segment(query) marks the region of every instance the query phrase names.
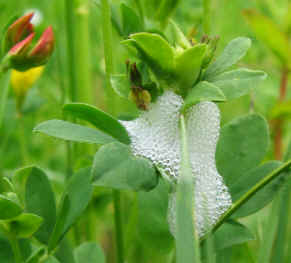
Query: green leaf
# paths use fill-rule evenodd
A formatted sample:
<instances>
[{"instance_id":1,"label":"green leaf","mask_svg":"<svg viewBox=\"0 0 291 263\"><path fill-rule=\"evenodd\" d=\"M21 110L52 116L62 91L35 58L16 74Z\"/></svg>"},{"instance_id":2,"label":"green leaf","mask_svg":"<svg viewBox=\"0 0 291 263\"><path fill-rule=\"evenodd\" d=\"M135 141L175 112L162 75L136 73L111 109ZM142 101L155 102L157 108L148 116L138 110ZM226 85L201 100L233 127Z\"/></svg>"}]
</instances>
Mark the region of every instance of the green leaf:
<instances>
[{"instance_id":1,"label":"green leaf","mask_svg":"<svg viewBox=\"0 0 291 263\"><path fill-rule=\"evenodd\" d=\"M45 250L46 251L44 247L39 247L41 248L36 249L32 254L25 262L26 263L36 263L40 262L41 257L45 254Z\"/></svg>"},{"instance_id":2,"label":"green leaf","mask_svg":"<svg viewBox=\"0 0 291 263\"><path fill-rule=\"evenodd\" d=\"M128 189L137 191L142 190L148 191L155 187L158 182L158 177L155 169L152 163L147 159L140 157L136 157L131 153L131 149L127 146L120 143L111 143L100 148L96 154L94 159L94 163L92 169L92 173L95 185L110 187L116 189Z\"/></svg>"},{"instance_id":3,"label":"green leaf","mask_svg":"<svg viewBox=\"0 0 291 263\"><path fill-rule=\"evenodd\" d=\"M244 243L255 239L252 233L243 225L237 222L232 220L229 220L226 222L215 232L214 236L215 248L216 250L220 250L236 245Z\"/></svg>"},{"instance_id":4,"label":"green leaf","mask_svg":"<svg viewBox=\"0 0 291 263\"><path fill-rule=\"evenodd\" d=\"M55 257L51 256L50 256L42 263L60 263Z\"/></svg>"},{"instance_id":5,"label":"green leaf","mask_svg":"<svg viewBox=\"0 0 291 263\"><path fill-rule=\"evenodd\" d=\"M3 193L9 192L13 192L13 186L9 179L6 177L0 176L0 194Z\"/></svg>"},{"instance_id":6,"label":"green leaf","mask_svg":"<svg viewBox=\"0 0 291 263\"><path fill-rule=\"evenodd\" d=\"M223 72L230 67L235 64L243 57L244 57L251 45L251 40L248 38L243 37L239 37L231 41L226 47L223 52L207 69L204 76L204 79L207 80Z\"/></svg>"},{"instance_id":7,"label":"green leaf","mask_svg":"<svg viewBox=\"0 0 291 263\"><path fill-rule=\"evenodd\" d=\"M50 136L67 141L71 141L83 143L92 143L96 144L101 145L109 143L116 141L114 138L100 131L80 125L60 120L50 120L40 124L32 130L35 132L43 133Z\"/></svg>"},{"instance_id":8,"label":"green leaf","mask_svg":"<svg viewBox=\"0 0 291 263\"><path fill-rule=\"evenodd\" d=\"M5 220L14 218L21 214L23 210L19 204L11 198L8 197L0 194L0 220Z\"/></svg>"},{"instance_id":9,"label":"green leaf","mask_svg":"<svg viewBox=\"0 0 291 263\"><path fill-rule=\"evenodd\" d=\"M77 248L75 249L74 253L76 261L76 263L82 263L86 262L95 263L105 263L105 257L103 252L100 246L93 242L86 242L88 243L84 243Z\"/></svg>"},{"instance_id":10,"label":"green leaf","mask_svg":"<svg viewBox=\"0 0 291 263\"><path fill-rule=\"evenodd\" d=\"M204 44L199 44L187 49L180 54L175 58L175 74L177 75L180 87L180 89L183 89L185 93L194 84L200 74L201 68L201 67L206 50L207 46Z\"/></svg>"},{"instance_id":11,"label":"green leaf","mask_svg":"<svg viewBox=\"0 0 291 263\"><path fill-rule=\"evenodd\" d=\"M288 36L283 33L280 29L278 25L276 25L273 21L261 14L253 10L247 10L244 12L244 16L254 32L257 38L261 40L265 45L269 47L272 51L281 61L285 65L291 66L290 56L291 50L291 46L288 40Z\"/></svg>"},{"instance_id":12,"label":"green leaf","mask_svg":"<svg viewBox=\"0 0 291 263\"><path fill-rule=\"evenodd\" d=\"M55 257L62 263L76 263L75 260L73 253L73 245L69 239L67 238L69 237L65 237L60 243L57 248L56 250Z\"/></svg>"},{"instance_id":13,"label":"green leaf","mask_svg":"<svg viewBox=\"0 0 291 263\"><path fill-rule=\"evenodd\" d=\"M130 82L127 75L125 74L118 74L114 75L111 75L111 79L110 77L112 87L114 90L119 96L128 100L130 91Z\"/></svg>"},{"instance_id":14,"label":"green leaf","mask_svg":"<svg viewBox=\"0 0 291 263\"><path fill-rule=\"evenodd\" d=\"M181 109L182 113L183 112L194 105L198 103L204 101L224 102L226 99L222 91L217 87L211 83L210 83L206 81L201 81L203 82L200 82L190 90L189 94L185 97L184 103Z\"/></svg>"},{"instance_id":15,"label":"green leaf","mask_svg":"<svg viewBox=\"0 0 291 263\"><path fill-rule=\"evenodd\" d=\"M47 176L42 170L36 167L29 167L27 173L28 173L27 178L25 184L25 205L28 212L33 213L43 218L43 223L35 235L37 239L46 245L52 232L56 221L56 206L55 197L51 185Z\"/></svg>"},{"instance_id":16,"label":"green leaf","mask_svg":"<svg viewBox=\"0 0 291 263\"><path fill-rule=\"evenodd\" d=\"M0 232L0 257L1 263L15 263L13 251L10 244L9 240ZM26 239L20 239L19 241L19 245L23 260L25 261L30 255L31 253L31 247L30 242Z\"/></svg>"},{"instance_id":17,"label":"green leaf","mask_svg":"<svg viewBox=\"0 0 291 263\"><path fill-rule=\"evenodd\" d=\"M286 177L283 172L281 176L280 176L271 182L259 191L249 200L238 209L232 216L234 218L243 217L247 216L256 212L271 202L278 192L282 187L286 181ZM283 164L278 161L270 161L256 168L241 176L229 189L231 193L233 202L235 202L252 188L252 187L263 179L272 172L278 168Z\"/></svg>"},{"instance_id":18,"label":"green leaf","mask_svg":"<svg viewBox=\"0 0 291 263\"><path fill-rule=\"evenodd\" d=\"M26 166L15 171L14 175L12 177L12 182L15 188L15 192L17 193L19 198L24 205L25 199L25 191L26 181L31 171L34 167L35 166Z\"/></svg>"},{"instance_id":19,"label":"green leaf","mask_svg":"<svg viewBox=\"0 0 291 263\"><path fill-rule=\"evenodd\" d=\"M140 55L144 61L152 70L158 77L168 80L170 78L174 68L174 51L167 41L158 34L146 33L137 33L130 36L131 40L134 40L134 42L130 42L135 45Z\"/></svg>"},{"instance_id":20,"label":"green leaf","mask_svg":"<svg viewBox=\"0 0 291 263\"><path fill-rule=\"evenodd\" d=\"M34 234L39 228L43 221L43 219L35 214L24 213L19 216L15 218L8 222L9 227L10 231L14 233L18 238L28 238Z\"/></svg>"},{"instance_id":21,"label":"green leaf","mask_svg":"<svg viewBox=\"0 0 291 263\"><path fill-rule=\"evenodd\" d=\"M272 110L271 109L270 118L273 119L277 119L282 118L286 119L286 120L291 118L291 100L287 101L285 101L281 102L274 106Z\"/></svg>"},{"instance_id":22,"label":"green leaf","mask_svg":"<svg viewBox=\"0 0 291 263\"><path fill-rule=\"evenodd\" d=\"M269 136L268 125L265 119L261 115L255 114L250 114L238 118L225 125L221 130L221 132L216 151L216 163L218 171L223 177L227 185L231 185L240 178L243 174L257 166L263 159L267 151L269 143Z\"/></svg>"},{"instance_id":23,"label":"green leaf","mask_svg":"<svg viewBox=\"0 0 291 263\"><path fill-rule=\"evenodd\" d=\"M185 49L190 48L192 47L190 42L178 26L172 19L169 24L173 39L173 44L179 45L181 47Z\"/></svg>"},{"instance_id":24,"label":"green leaf","mask_svg":"<svg viewBox=\"0 0 291 263\"><path fill-rule=\"evenodd\" d=\"M91 178L90 169L84 168L79 171L71 177L65 190L63 194L55 227L52 235L49 242L49 251L55 248L64 236L69 229L76 221L82 214L85 210L91 198L93 190L93 187L91 183Z\"/></svg>"},{"instance_id":25,"label":"green leaf","mask_svg":"<svg viewBox=\"0 0 291 263\"><path fill-rule=\"evenodd\" d=\"M228 100L240 97L249 93L251 89L257 85L257 81L263 80L268 76L262 71L255 71L243 68L240 69L229 71L213 77L208 79L211 83L220 88Z\"/></svg>"},{"instance_id":26,"label":"green leaf","mask_svg":"<svg viewBox=\"0 0 291 263\"><path fill-rule=\"evenodd\" d=\"M104 132L123 143L130 144L130 139L128 134L125 128L115 118L93 106L87 104L81 103L71 103L65 105L63 109L65 112L70 114L73 116L89 122L97 128L103 132Z\"/></svg>"},{"instance_id":27,"label":"green leaf","mask_svg":"<svg viewBox=\"0 0 291 263\"><path fill-rule=\"evenodd\" d=\"M130 34L139 32L143 31L142 23L140 19L134 10L130 7L123 3L122 2L120 6L121 12L121 16L123 28L123 33L125 37L129 36Z\"/></svg>"},{"instance_id":28,"label":"green leaf","mask_svg":"<svg viewBox=\"0 0 291 263\"><path fill-rule=\"evenodd\" d=\"M181 0L162 0L158 12L157 16L159 20L162 24L165 24L168 19L173 13L177 7L180 1Z\"/></svg>"},{"instance_id":29,"label":"green leaf","mask_svg":"<svg viewBox=\"0 0 291 263\"><path fill-rule=\"evenodd\" d=\"M163 179L160 179L157 187L149 192L138 192L138 207L139 205L138 214L138 228L140 235L143 239L143 242L152 249L156 250L160 253L168 253L173 247L174 243L174 239L169 231L169 227L167 219L168 209L168 199L170 187Z\"/></svg>"},{"instance_id":30,"label":"green leaf","mask_svg":"<svg viewBox=\"0 0 291 263\"><path fill-rule=\"evenodd\" d=\"M6 238L0 233L0 253L1 263L15 263L14 258L13 252L10 245L9 240Z\"/></svg>"}]
</instances>

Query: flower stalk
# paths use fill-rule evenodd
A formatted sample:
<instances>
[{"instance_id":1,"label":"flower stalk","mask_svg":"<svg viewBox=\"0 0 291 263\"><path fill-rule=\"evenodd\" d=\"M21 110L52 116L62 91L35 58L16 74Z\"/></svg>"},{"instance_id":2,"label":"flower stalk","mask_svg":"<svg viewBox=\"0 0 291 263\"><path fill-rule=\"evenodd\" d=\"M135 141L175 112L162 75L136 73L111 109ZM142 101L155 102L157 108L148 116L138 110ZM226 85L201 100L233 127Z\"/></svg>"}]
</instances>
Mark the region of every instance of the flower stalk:
<instances>
[{"instance_id":1,"label":"flower stalk","mask_svg":"<svg viewBox=\"0 0 291 263\"><path fill-rule=\"evenodd\" d=\"M107 0L101 0L102 22L102 26L103 40L105 61L106 83L106 87L105 91L106 95L107 109L114 113L114 93L112 88L110 79L112 74L114 73L113 60L113 49L112 32L111 15L109 1ZM115 212L115 224L116 238L115 238L117 254L117 263L124 263L124 255L123 248L124 250L123 237L122 217L121 204L121 194L119 190L113 190L113 196Z\"/></svg>"},{"instance_id":2,"label":"flower stalk","mask_svg":"<svg viewBox=\"0 0 291 263\"><path fill-rule=\"evenodd\" d=\"M194 185L190 160L189 157L188 144L187 137L186 124L184 115L180 115L180 120L181 151L182 156L181 161L180 176L178 180L176 196L176 212L177 216L176 233L176 262L181 263L190 262L197 263L201 262L200 259L199 240L198 235L195 224L195 208L193 211L194 201Z\"/></svg>"}]
</instances>

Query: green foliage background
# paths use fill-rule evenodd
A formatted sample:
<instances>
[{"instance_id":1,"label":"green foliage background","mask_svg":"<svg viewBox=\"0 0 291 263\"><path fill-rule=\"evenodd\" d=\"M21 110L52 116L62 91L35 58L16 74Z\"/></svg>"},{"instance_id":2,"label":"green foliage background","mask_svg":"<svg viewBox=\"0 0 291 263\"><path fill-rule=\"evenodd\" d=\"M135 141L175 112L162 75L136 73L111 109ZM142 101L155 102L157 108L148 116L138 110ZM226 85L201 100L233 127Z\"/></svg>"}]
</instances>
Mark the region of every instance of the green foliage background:
<instances>
[{"instance_id":1,"label":"green foliage background","mask_svg":"<svg viewBox=\"0 0 291 263\"><path fill-rule=\"evenodd\" d=\"M36 164L45 170L53 183L54 190L58 193L57 200L64 187L64 176L67 172L66 155L66 144L50 138L31 133L33 129L38 123L51 119L62 118L62 108L65 96L68 91L69 72L66 57L67 42L65 38L64 1L56 0L0 0L0 28L2 28L13 15L20 14L29 9L39 9L43 16L43 22L39 28L40 31L49 24L53 25L56 35L56 50L42 77L30 92L26 102L25 109L26 113L22 123L17 120L15 102L11 91L3 125L0 131L0 176L9 175L25 164ZM271 141L265 162L274 158L274 120L279 116L284 119L283 134L283 153L287 152L288 144L291 139L291 102L278 116L273 113L278 111L279 91L282 65L276 57L251 29L242 15L243 9L254 9L272 19L284 32L286 22L283 18L287 16L289 0L213 0L211 19L211 34L220 36L218 54L231 39L240 36L252 38L252 47L239 66L266 71L268 79L259 83L250 94L220 105L222 113L222 124L229 122L235 117L255 111L263 114L270 123ZM74 46L77 57L75 66L80 73L75 80L81 102L91 103L106 111L104 89L105 79L100 10L94 1L76 0L75 34L77 40L69 44ZM102 246L109 262L113 262L114 256L112 252L113 236L113 208L111 204L111 193L108 189L98 188L94 193L94 198L78 223L80 233L71 231L58 258L70 257L64 252L67 246L78 245L86 240L93 241L97 240ZM166 252L173 245L165 230L165 236L159 236L153 246L151 237L147 240L146 222L141 221L144 228L138 231L132 226L140 215L135 214L134 209L125 214L126 249L132 262L166 262L167 258ZM256 239L243 244L224 249L218 256L218 262L255 262L258 248L263 246L268 227L280 217L270 219L271 209L275 209L278 202L266 207L257 213L243 219L242 222L250 228ZM173 17L187 36L195 30L198 38L202 36L203 0L186 0L180 2ZM121 38L114 30L114 52L115 72L125 73L126 52L120 44ZM78 147L79 157L73 160L75 169L92 164L95 146ZM116 116L132 111L132 106L117 96L111 96L116 106L109 110ZM137 203L137 195L131 192L125 192L123 207L135 207ZM120 1L113 0L113 14L118 12ZM288 85L286 102L291 100L291 80ZM24 146L19 143L19 132L26 138ZM84 83L84 74L89 76L89 91ZM87 57L89 64L84 66L79 56ZM286 251L291 250L291 242L284 244ZM123 1L134 7L134 0ZM291 239L291 224L286 235ZM72 262L68 258L61 262ZM291 256L288 251L287 263ZM163 227L165 222L157 222ZM135 249L130 245L135 241ZM23 153L23 146L27 152ZM158 212L161 207L155 208ZM291 38L289 31L289 43ZM291 213L290 209L285 212Z\"/></svg>"}]
</instances>

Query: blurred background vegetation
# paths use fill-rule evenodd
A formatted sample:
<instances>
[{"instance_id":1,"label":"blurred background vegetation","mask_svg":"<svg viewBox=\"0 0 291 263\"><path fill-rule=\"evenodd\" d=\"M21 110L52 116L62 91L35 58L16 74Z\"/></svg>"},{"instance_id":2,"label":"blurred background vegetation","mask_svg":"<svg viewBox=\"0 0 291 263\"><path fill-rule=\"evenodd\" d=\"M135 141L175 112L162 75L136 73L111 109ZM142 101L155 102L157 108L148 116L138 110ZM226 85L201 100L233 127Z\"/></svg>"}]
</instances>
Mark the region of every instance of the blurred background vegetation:
<instances>
[{"instance_id":1,"label":"blurred background vegetation","mask_svg":"<svg viewBox=\"0 0 291 263\"><path fill-rule=\"evenodd\" d=\"M75 0L73 7L74 15L71 24L73 32L72 41L68 42L66 38L66 20L65 1L57 0L0 0L0 28L4 28L11 17L37 9L42 19L37 29L41 32L49 23L53 26L56 37L56 51L46 67L42 76L30 91L26 100L21 121L17 118L15 98L12 89L9 95L9 102L6 109L4 124L0 130L0 175L8 175L23 165L36 164L45 169L51 177L57 191L63 187L66 170L66 144L47 137L33 134L32 130L34 126L42 121L62 117L62 104L69 101L69 91L75 84L77 101L93 104L118 116L132 110L132 106L120 98L112 97L116 107L106 110L104 91L105 80L103 47L101 29L101 12L98 1ZM220 35L218 54L228 42L238 36L245 36L252 39L252 48L240 64L249 68L264 70L268 75L268 79L255 85L251 94L221 105L223 124L238 116L254 111L263 114L269 122L272 141L267 159L281 159L288 147L288 143L291 139L291 81L287 86L287 93L282 95L282 83L286 77L286 66L276 51L269 46L267 38L276 45L277 35L268 27L258 26L264 34L265 40L247 21L246 16L247 10L258 12L271 22L288 37L291 46L291 0L213 0L211 8L211 35ZM85 215L78 221L80 233L70 232L70 243L79 243L85 240L99 240L107 254L108 262L112 262L114 255L112 251L112 218L111 193L105 189L98 189ZM135 233L130 224L134 224L137 216L125 212L128 250L138 262L164 262L169 247L167 237L160 236L146 235L150 242L144 242L142 235ZM257 239L232 248L232 252L224 250L224 255L232 258L232 262L255 262L258 247L262 245L266 227L270 226L270 212L271 204L261 211L243 220L252 230ZM202 38L203 0L185 0L180 2L172 17L187 35L198 39ZM114 46L114 72L119 73L125 72L126 52L120 44L122 39L117 30L113 30ZM78 158L74 158L75 169L90 164L94 150L89 147L80 148ZM154 6L160 0L144 0L148 16L155 13ZM124 206L132 207L137 204L133 193L125 193ZM112 0L112 11L114 18L119 19L119 6L121 1ZM74 60L70 62L67 56L68 44L74 48ZM286 248L286 263L291 261L291 244L285 244ZM134 251L130 250L134 236L138 236ZM124 2L136 8L136 0L128 0ZM86 222L88 217L93 218L94 224ZM72 66L78 74L72 78ZM229 262L226 257L220 262ZM288 232L291 241L291 228ZM18 139L25 137L23 143ZM291 213L291 209L284 211ZM284 55L290 57L290 53Z\"/></svg>"}]
</instances>

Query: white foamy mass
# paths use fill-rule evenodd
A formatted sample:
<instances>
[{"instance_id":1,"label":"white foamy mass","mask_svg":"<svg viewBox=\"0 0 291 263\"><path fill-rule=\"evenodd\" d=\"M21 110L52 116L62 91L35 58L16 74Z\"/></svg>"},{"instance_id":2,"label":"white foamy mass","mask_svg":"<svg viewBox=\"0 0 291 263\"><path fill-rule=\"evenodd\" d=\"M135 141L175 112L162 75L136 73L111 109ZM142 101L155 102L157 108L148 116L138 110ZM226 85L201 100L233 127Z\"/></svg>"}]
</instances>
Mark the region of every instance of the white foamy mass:
<instances>
[{"instance_id":1,"label":"white foamy mass","mask_svg":"<svg viewBox=\"0 0 291 263\"><path fill-rule=\"evenodd\" d=\"M196 225L199 235L202 236L218 219L231 205L232 201L229 193L223 181L216 168L215 159L215 152L220 130L220 113L218 108L215 103L209 102L202 102L189 109L186 115L189 153L192 167L193 181L195 181L195 207ZM164 177L169 178L179 179L180 161L180 150L181 144L179 130L179 111L183 103L182 98L171 91L166 91L158 100L156 103L151 104L149 110L142 113L140 117L132 121L124 121L120 122L126 127L132 141L131 147L134 154L148 158L158 167ZM176 207L175 193L170 194L168 217L171 231L175 236L176 214Z\"/></svg>"}]
</instances>

